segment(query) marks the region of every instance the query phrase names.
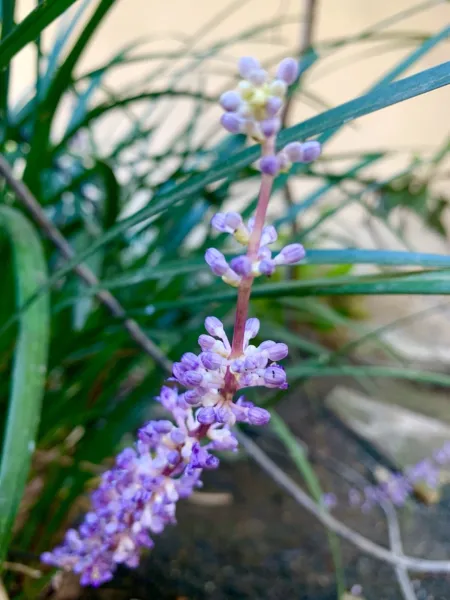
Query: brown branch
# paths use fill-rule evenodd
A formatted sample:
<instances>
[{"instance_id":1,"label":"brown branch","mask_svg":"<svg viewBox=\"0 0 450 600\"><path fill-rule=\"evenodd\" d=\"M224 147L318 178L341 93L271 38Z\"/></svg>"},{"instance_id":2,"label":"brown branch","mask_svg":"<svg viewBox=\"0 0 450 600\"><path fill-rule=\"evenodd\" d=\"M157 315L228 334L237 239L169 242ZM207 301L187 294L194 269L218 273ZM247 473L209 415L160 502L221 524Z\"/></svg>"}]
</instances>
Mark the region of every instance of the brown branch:
<instances>
[{"instance_id":1,"label":"brown branch","mask_svg":"<svg viewBox=\"0 0 450 600\"><path fill-rule=\"evenodd\" d=\"M303 507L329 529L350 542L364 552L395 567L400 567L407 570L424 573L450 573L450 561L435 561L417 558L395 553L375 543L353 530L324 510L260 449L253 441L240 431L236 431L235 434L241 444L260 467L268 473L277 484L285 490Z\"/></svg>"},{"instance_id":2,"label":"brown branch","mask_svg":"<svg viewBox=\"0 0 450 600\"><path fill-rule=\"evenodd\" d=\"M0 174L14 193L17 199L40 227L45 235L55 246L64 258L69 260L75 258L75 252L65 238L47 217L36 199L25 184L21 181L15 178L10 166L4 157L0 155ZM107 307L111 314L122 322L124 327L135 342L145 352L160 366L167 371L171 373L171 363L154 343L148 337L135 320L127 317L125 309L109 291L100 290L95 292L95 296L103 305ZM80 279L90 287L97 287L101 284L96 276L85 264L81 263L73 267L74 272L78 275Z\"/></svg>"}]
</instances>

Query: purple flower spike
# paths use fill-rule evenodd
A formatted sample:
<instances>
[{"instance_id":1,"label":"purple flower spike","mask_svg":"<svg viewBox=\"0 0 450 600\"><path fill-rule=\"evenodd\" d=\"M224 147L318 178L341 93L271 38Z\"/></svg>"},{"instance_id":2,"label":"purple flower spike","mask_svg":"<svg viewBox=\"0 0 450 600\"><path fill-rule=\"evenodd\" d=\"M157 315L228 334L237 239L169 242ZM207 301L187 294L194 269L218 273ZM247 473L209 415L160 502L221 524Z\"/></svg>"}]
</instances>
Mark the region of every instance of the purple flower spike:
<instances>
[{"instance_id":1,"label":"purple flower spike","mask_svg":"<svg viewBox=\"0 0 450 600\"><path fill-rule=\"evenodd\" d=\"M304 247L300 244L290 244L285 246L275 258L276 264L293 264L298 262L305 257L305 251Z\"/></svg>"},{"instance_id":2,"label":"purple flower spike","mask_svg":"<svg viewBox=\"0 0 450 600\"><path fill-rule=\"evenodd\" d=\"M227 272L229 268L225 258L221 252L214 248L211 248L206 251L205 256L205 260L210 267L213 273L218 276L223 276Z\"/></svg>"},{"instance_id":3,"label":"purple flower spike","mask_svg":"<svg viewBox=\"0 0 450 600\"><path fill-rule=\"evenodd\" d=\"M229 90L225 92L221 95L219 100L220 104L225 111L230 112L235 112L239 107L241 103L241 98L237 92Z\"/></svg>"},{"instance_id":4,"label":"purple flower spike","mask_svg":"<svg viewBox=\"0 0 450 600\"><path fill-rule=\"evenodd\" d=\"M270 420L270 413L266 410L262 408L254 406L256 407L249 408L248 413L248 421L250 424L259 426L266 425Z\"/></svg>"},{"instance_id":5,"label":"purple flower spike","mask_svg":"<svg viewBox=\"0 0 450 600\"><path fill-rule=\"evenodd\" d=\"M230 266L237 274L245 277L251 274L252 270L252 264L250 260L247 256L244 255L233 258L230 262Z\"/></svg>"},{"instance_id":6,"label":"purple flower spike","mask_svg":"<svg viewBox=\"0 0 450 600\"><path fill-rule=\"evenodd\" d=\"M279 160L277 156L272 155L268 156L261 157L260 164L260 168L262 172L267 175L274 176L278 175L279 169Z\"/></svg>"},{"instance_id":7,"label":"purple flower spike","mask_svg":"<svg viewBox=\"0 0 450 600\"><path fill-rule=\"evenodd\" d=\"M260 124L261 130L265 137L269 138L276 134L279 130L281 126L281 122L278 117L274 117L262 121Z\"/></svg>"},{"instance_id":8,"label":"purple flower spike","mask_svg":"<svg viewBox=\"0 0 450 600\"><path fill-rule=\"evenodd\" d=\"M249 77L252 72L260 68L260 63L255 57L245 56L240 58L238 62L238 66L239 74L245 79Z\"/></svg>"},{"instance_id":9,"label":"purple flower spike","mask_svg":"<svg viewBox=\"0 0 450 600\"><path fill-rule=\"evenodd\" d=\"M298 75L298 64L296 60L292 58L284 58L280 63L277 69L276 76L283 81L288 85L291 85L296 79Z\"/></svg>"},{"instance_id":10,"label":"purple flower spike","mask_svg":"<svg viewBox=\"0 0 450 600\"><path fill-rule=\"evenodd\" d=\"M243 122L241 118L233 112L229 112L222 115L220 120L221 124L229 133L236 134L240 132L242 127Z\"/></svg>"}]
</instances>

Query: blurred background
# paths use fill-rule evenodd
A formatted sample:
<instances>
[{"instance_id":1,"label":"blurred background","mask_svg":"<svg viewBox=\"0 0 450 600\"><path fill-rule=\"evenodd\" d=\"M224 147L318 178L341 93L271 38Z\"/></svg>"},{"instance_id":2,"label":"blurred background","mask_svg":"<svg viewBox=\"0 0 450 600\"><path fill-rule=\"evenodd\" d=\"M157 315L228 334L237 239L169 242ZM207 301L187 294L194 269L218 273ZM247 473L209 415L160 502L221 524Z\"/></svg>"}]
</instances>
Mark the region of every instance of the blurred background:
<instances>
[{"instance_id":1,"label":"blurred background","mask_svg":"<svg viewBox=\"0 0 450 600\"><path fill-rule=\"evenodd\" d=\"M205 490L179 506L179 526L166 531L137 571L120 570L117 579L98 591L82 590L73 576L54 575L39 563L39 554L60 540L65 528L78 523L89 506L87 494L118 450L132 443L135 429L146 419L161 416L152 398L165 378L161 366L139 348L96 296L99 288L108 289L171 361L194 349L206 315L215 313L231 328L235 298L203 268L203 251L213 244L227 251L236 250L210 232L209 221L216 210L238 210L249 217L254 209L259 175L251 165L235 169L230 177L205 179L247 145L242 136L228 136L220 129L218 95L236 84L236 59L247 54L257 56L270 71L284 56L299 56L305 68L290 100L287 128L373 90L381 94L391 82L446 62L449 56L450 8L449 1L263 0L215 1L79 0L11 60L9 86L3 87L2 153L16 178L25 180L48 222L58 228L101 283L88 287L81 282L8 185L0 185L0 207L12 208L36 225L28 252L43 259L30 270L46 272L51 284L44 288L40 277L30 277L28 291L18 302L13 289L31 259L25 248L14 254L14 238L0 237L4 290L0 305L0 423L3 430L15 385L27 372L12 371L20 327L27 327L25 301L37 298L31 324L48 322L37 341L43 349L49 343L47 373L19 406L19 416L32 408L40 418L37 445L9 549L3 585L10 598L98 599L299 598L318 600L450 598L448 576L412 575L406 593L395 570L332 536L243 453L223 459L221 470L207 475ZM432 456L450 439L449 385L450 381L449 227L449 87L444 87L343 124L327 138L321 160L280 178L269 209L269 220L277 225L282 243L301 241L309 252L307 262L256 287L251 311L263 321L262 335L290 344L289 393L250 396L274 410L272 427L246 433L321 504L326 492L339 519L381 545L390 544L392 528L400 528L406 554L441 560L449 557L448 464L441 466L435 485L420 485L402 509L362 511L348 503L348 490L381 483L391 474ZM17 24L37 7L33 0L2 3L3 13L13 5ZM176 200L178 188L191 175L200 184ZM160 197L171 199L170 209L153 210ZM18 239L30 239L24 224ZM45 351L29 360L46 361Z\"/></svg>"}]
</instances>

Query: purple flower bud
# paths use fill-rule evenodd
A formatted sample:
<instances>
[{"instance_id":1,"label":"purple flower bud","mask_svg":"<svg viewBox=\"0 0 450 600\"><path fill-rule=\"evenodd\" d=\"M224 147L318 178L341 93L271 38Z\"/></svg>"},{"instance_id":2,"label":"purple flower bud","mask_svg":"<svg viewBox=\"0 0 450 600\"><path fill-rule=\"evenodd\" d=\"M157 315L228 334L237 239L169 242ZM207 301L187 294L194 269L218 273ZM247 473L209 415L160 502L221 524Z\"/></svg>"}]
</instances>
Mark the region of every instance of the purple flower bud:
<instances>
[{"instance_id":1,"label":"purple flower bud","mask_svg":"<svg viewBox=\"0 0 450 600\"><path fill-rule=\"evenodd\" d=\"M186 352L188 353L183 354L181 358L181 362L189 369L193 370L199 367L199 359L195 354L191 352Z\"/></svg>"},{"instance_id":2,"label":"purple flower bud","mask_svg":"<svg viewBox=\"0 0 450 600\"><path fill-rule=\"evenodd\" d=\"M203 334L198 337L198 342L201 348L204 352L208 351L212 349L216 343L216 340L212 337L208 335Z\"/></svg>"},{"instance_id":3,"label":"purple flower bud","mask_svg":"<svg viewBox=\"0 0 450 600\"><path fill-rule=\"evenodd\" d=\"M222 276L228 271L228 265L225 258L221 252L214 248L209 248L205 254L205 260L210 267L212 271L215 275Z\"/></svg>"},{"instance_id":4,"label":"purple flower bud","mask_svg":"<svg viewBox=\"0 0 450 600\"><path fill-rule=\"evenodd\" d=\"M226 91L221 95L219 100L220 104L224 110L228 112L232 112L236 111L239 107L241 103L241 98L237 92L233 91Z\"/></svg>"},{"instance_id":5,"label":"purple flower bud","mask_svg":"<svg viewBox=\"0 0 450 600\"><path fill-rule=\"evenodd\" d=\"M211 222L211 226L217 230L218 231L223 233L227 231L225 224L225 214L223 213L217 213L212 217Z\"/></svg>"},{"instance_id":6,"label":"purple flower bud","mask_svg":"<svg viewBox=\"0 0 450 600\"><path fill-rule=\"evenodd\" d=\"M278 236L277 232L274 226L270 225L263 227L263 229L261 239L261 245L264 246L269 245L273 243L277 240Z\"/></svg>"},{"instance_id":7,"label":"purple flower bud","mask_svg":"<svg viewBox=\"0 0 450 600\"><path fill-rule=\"evenodd\" d=\"M288 346L283 343L277 343L267 348L267 352L270 360L274 361L278 361L284 359L288 354Z\"/></svg>"},{"instance_id":8,"label":"purple flower bud","mask_svg":"<svg viewBox=\"0 0 450 600\"><path fill-rule=\"evenodd\" d=\"M258 257L260 260L269 259L271 258L272 254L271 250L266 246L260 246L259 252L258 253Z\"/></svg>"},{"instance_id":9,"label":"purple flower bud","mask_svg":"<svg viewBox=\"0 0 450 600\"><path fill-rule=\"evenodd\" d=\"M258 268L260 273L267 276L271 276L275 270L276 266L276 263L272 260L265 259L261 261L260 262Z\"/></svg>"},{"instance_id":10,"label":"purple flower bud","mask_svg":"<svg viewBox=\"0 0 450 600\"><path fill-rule=\"evenodd\" d=\"M170 433L170 438L174 444L180 445L184 443L186 439L186 434L181 430L175 427Z\"/></svg>"},{"instance_id":11,"label":"purple flower bud","mask_svg":"<svg viewBox=\"0 0 450 600\"><path fill-rule=\"evenodd\" d=\"M160 421L156 421L152 422L154 430L158 433L163 434L169 433L173 428L173 423L167 420L158 420Z\"/></svg>"},{"instance_id":12,"label":"purple flower bud","mask_svg":"<svg viewBox=\"0 0 450 600\"><path fill-rule=\"evenodd\" d=\"M199 423L203 424L204 425L210 425L216 422L216 415L213 407L204 407L200 409L199 410L196 416Z\"/></svg>"},{"instance_id":13,"label":"purple flower bud","mask_svg":"<svg viewBox=\"0 0 450 600\"><path fill-rule=\"evenodd\" d=\"M283 152L288 158L292 162L303 162L303 144L299 142L291 142L284 147Z\"/></svg>"},{"instance_id":14,"label":"purple flower bud","mask_svg":"<svg viewBox=\"0 0 450 600\"><path fill-rule=\"evenodd\" d=\"M296 60L292 58L284 58L278 66L276 73L277 78L283 80L286 84L291 85L296 79L298 75L298 64Z\"/></svg>"},{"instance_id":15,"label":"purple flower bud","mask_svg":"<svg viewBox=\"0 0 450 600\"><path fill-rule=\"evenodd\" d=\"M260 63L256 58L248 56L244 56L239 59L238 63L238 67L239 73L243 78L247 78L251 72L260 68Z\"/></svg>"},{"instance_id":16,"label":"purple flower bud","mask_svg":"<svg viewBox=\"0 0 450 600\"><path fill-rule=\"evenodd\" d=\"M280 130L281 122L279 118L275 117L263 120L260 124L261 130L265 137L269 138L276 134Z\"/></svg>"},{"instance_id":17,"label":"purple flower bud","mask_svg":"<svg viewBox=\"0 0 450 600\"><path fill-rule=\"evenodd\" d=\"M203 378L202 374L196 371L187 371L184 376L184 380L186 384L187 385L195 387L200 386L203 380Z\"/></svg>"},{"instance_id":18,"label":"purple flower bud","mask_svg":"<svg viewBox=\"0 0 450 600\"><path fill-rule=\"evenodd\" d=\"M319 157L321 153L321 147L320 142L312 140L314 141L308 141L303 144L303 162L307 163L315 161Z\"/></svg>"},{"instance_id":19,"label":"purple flower bud","mask_svg":"<svg viewBox=\"0 0 450 600\"><path fill-rule=\"evenodd\" d=\"M209 334L216 337L220 337L224 332L224 327L222 322L217 318L213 316L210 316L205 319L205 328Z\"/></svg>"},{"instance_id":20,"label":"purple flower bud","mask_svg":"<svg viewBox=\"0 0 450 600\"><path fill-rule=\"evenodd\" d=\"M269 117L273 117L278 113L281 108L283 104L283 103L282 99L276 96L271 96L268 100L266 104L266 111Z\"/></svg>"},{"instance_id":21,"label":"purple flower bud","mask_svg":"<svg viewBox=\"0 0 450 600\"><path fill-rule=\"evenodd\" d=\"M254 370L258 368L258 366L259 362L257 356L252 355L254 356L247 356L244 361L244 369L247 370Z\"/></svg>"},{"instance_id":22,"label":"purple flower bud","mask_svg":"<svg viewBox=\"0 0 450 600\"><path fill-rule=\"evenodd\" d=\"M264 370L264 381L267 387L272 388L279 388L284 389L287 387L285 371L278 365L274 364Z\"/></svg>"},{"instance_id":23,"label":"purple flower bud","mask_svg":"<svg viewBox=\"0 0 450 600\"><path fill-rule=\"evenodd\" d=\"M283 150L283 152L291 162L298 163L308 163L314 161L320 156L321 150L321 144L317 141L313 140L302 143L298 142L294 142L287 144Z\"/></svg>"},{"instance_id":24,"label":"purple flower bud","mask_svg":"<svg viewBox=\"0 0 450 600\"><path fill-rule=\"evenodd\" d=\"M189 390L184 393L184 398L187 404L191 406L195 406L199 404L201 397L197 390Z\"/></svg>"},{"instance_id":25,"label":"purple flower bud","mask_svg":"<svg viewBox=\"0 0 450 600\"><path fill-rule=\"evenodd\" d=\"M289 244L282 249L278 255L274 259L277 264L293 264L298 262L305 257L305 251L304 247L300 244Z\"/></svg>"},{"instance_id":26,"label":"purple flower bud","mask_svg":"<svg viewBox=\"0 0 450 600\"><path fill-rule=\"evenodd\" d=\"M259 164L261 170L264 174L272 176L276 176L279 171L279 160L277 156L272 155L270 156L265 156L260 159Z\"/></svg>"},{"instance_id":27,"label":"purple flower bud","mask_svg":"<svg viewBox=\"0 0 450 600\"><path fill-rule=\"evenodd\" d=\"M270 340L266 340L260 344L258 349L261 351L263 350L267 350L271 348L276 344L274 341Z\"/></svg>"},{"instance_id":28,"label":"purple flower bud","mask_svg":"<svg viewBox=\"0 0 450 600\"><path fill-rule=\"evenodd\" d=\"M248 422L253 425L260 426L265 425L269 422L271 414L266 410L262 408L258 407L253 407L248 410Z\"/></svg>"},{"instance_id":29,"label":"purple flower bud","mask_svg":"<svg viewBox=\"0 0 450 600\"><path fill-rule=\"evenodd\" d=\"M183 382L187 367L181 363L178 362L173 364L172 372L176 380Z\"/></svg>"},{"instance_id":30,"label":"purple flower bud","mask_svg":"<svg viewBox=\"0 0 450 600\"><path fill-rule=\"evenodd\" d=\"M250 318L246 320L245 330L245 334L247 338L247 339L251 339L255 337L258 333L260 328L260 323L259 319L255 318Z\"/></svg>"},{"instance_id":31,"label":"purple flower bud","mask_svg":"<svg viewBox=\"0 0 450 600\"><path fill-rule=\"evenodd\" d=\"M125 448L121 453L117 455L116 460L116 466L122 469L126 469L130 467L136 458L136 452L130 448Z\"/></svg>"},{"instance_id":32,"label":"purple flower bud","mask_svg":"<svg viewBox=\"0 0 450 600\"><path fill-rule=\"evenodd\" d=\"M233 412L227 407L221 407L215 410L217 422L224 424L234 424L235 422L235 417Z\"/></svg>"},{"instance_id":33,"label":"purple flower bud","mask_svg":"<svg viewBox=\"0 0 450 600\"><path fill-rule=\"evenodd\" d=\"M243 222L242 218L240 214L236 212L230 212L225 214L225 225L231 229L233 231L237 230L241 225L242 227Z\"/></svg>"},{"instance_id":34,"label":"purple flower bud","mask_svg":"<svg viewBox=\"0 0 450 600\"><path fill-rule=\"evenodd\" d=\"M220 368L225 362L221 356L216 353L212 352L203 352L200 356L202 363L206 369L211 370L216 370Z\"/></svg>"},{"instance_id":35,"label":"purple flower bud","mask_svg":"<svg viewBox=\"0 0 450 600\"><path fill-rule=\"evenodd\" d=\"M180 460L180 454L177 450L172 450L167 453L166 458L167 460L170 465L176 465Z\"/></svg>"},{"instance_id":36,"label":"purple flower bud","mask_svg":"<svg viewBox=\"0 0 450 600\"><path fill-rule=\"evenodd\" d=\"M266 82L267 78L267 73L264 69L260 68L258 68L253 70L248 74L247 78L253 85L257 86L261 86Z\"/></svg>"},{"instance_id":37,"label":"purple flower bud","mask_svg":"<svg viewBox=\"0 0 450 600\"><path fill-rule=\"evenodd\" d=\"M251 274L252 270L252 264L250 260L247 256L244 255L233 258L230 262L230 266L237 274L245 277Z\"/></svg>"},{"instance_id":38,"label":"purple flower bud","mask_svg":"<svg viewBox=\"0 0 450 600\"><path fill-rule=\"evenodd\" d=\"M236 134L240 132L243 124L243 121L237 114L229 112L231 113L225 113L221 116L220 121L221 124L229 133Z\"/></svg>"}]
</instances>

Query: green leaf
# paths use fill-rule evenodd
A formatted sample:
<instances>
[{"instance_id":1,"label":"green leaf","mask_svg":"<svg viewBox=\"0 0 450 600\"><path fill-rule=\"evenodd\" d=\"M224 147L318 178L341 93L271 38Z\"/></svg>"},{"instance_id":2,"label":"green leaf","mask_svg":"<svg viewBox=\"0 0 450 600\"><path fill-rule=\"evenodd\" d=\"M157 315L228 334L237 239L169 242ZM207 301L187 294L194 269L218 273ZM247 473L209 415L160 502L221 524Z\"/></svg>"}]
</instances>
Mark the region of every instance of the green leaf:
<instances>
[{"instance_id":1,"label":"green leaf","mask_svg":"<svg viewBox=\"0 0 450 600\"><path fill-rule=\"evenodd\" d=\"M18 26L14 28L11 32L0 44L0 70L5 69L13 57L26 45L36 39L43 30L63 13L68 8L78 0L47 0L47 2L41 4L31 12L27 16Z\"/></svg>"},{"instance_id":2,"label":"green leaf","mask_svg":"<svg viewBox=\"0 0 450 600\"><path fill-rule=\"evenodd\" d=\"M44 391L49 335L49 301L48 294L44 294L20 317L20 327L15 352L10 398L0 468L0 563L5 558L15 517L24 491L35 443L40 415L42 398ZM3 205L0 209L0 223L6 231L12 245L16 282L16 304L20 308L44 281L47 276L46 262L38 235L34 229L21 213Z\"/></svg>"},{"instance_id":3,"label":"green leaf","mask_svg":"<svg viewBox=\"0 0 450 600\"><path fill-rule=\"evenodd\" d=\"M10 71L9 73L9 67L0 73L0 122L3 122L3 133L0 128L2 143L6 135L6 130L8 126L9 118L8 109L9 81ZM0 48L3 41L10 33L14 26L15 0L1 0L1 11L2 15L1 20L1 27Z\"/></svg>"}]
</instances>

